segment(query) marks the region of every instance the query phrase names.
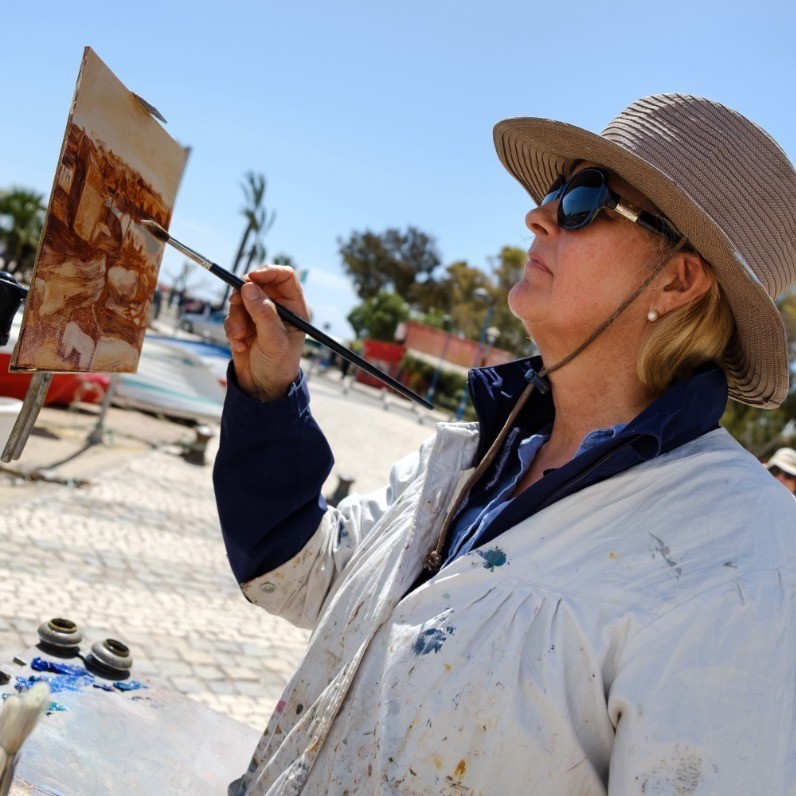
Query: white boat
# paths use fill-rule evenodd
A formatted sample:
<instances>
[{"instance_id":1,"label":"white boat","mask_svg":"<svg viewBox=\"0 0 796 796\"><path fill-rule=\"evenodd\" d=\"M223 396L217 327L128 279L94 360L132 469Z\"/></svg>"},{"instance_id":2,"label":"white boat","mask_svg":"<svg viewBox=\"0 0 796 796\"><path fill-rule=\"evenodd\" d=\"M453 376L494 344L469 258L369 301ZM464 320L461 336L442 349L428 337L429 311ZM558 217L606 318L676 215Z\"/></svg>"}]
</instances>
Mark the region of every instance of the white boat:
<instances>
[{"instance_id":1,"label":"white boat","mask_svg":"<svg viewBox=\"0 0 796 796\"><path fill-rule=\"evenodd\" d=\"M230 357L228 350L208 344L164 337L146 335L136 373L116 375L112 402L118 406L140 409L191 420L219 422L225 393L227 363ZM6 374L13 349L20 331L22 312L14 317L9 341L6 346L0 347L0 395L23 398L30 378L29 374ZM67 404L74 400L76 387L82 381L97 380L96 374L58 374L54 378L46 401ZM101 401L103 390L80 397L83 400ZM106 377L102 386L107 385Z\"/></svg>"},{"instance_id":2,"label":"white boat","mask_svg":"<svg viewBox=\"0 0 796 796\"><path fill-rule=\"evenodd\" d=\"M147 338L157 342L176 347L196 355L217 378L222 387L226 386L228 366L231 358L230 349L210 341L187 339L183 336L170 336L162 334L154 334L148 331Z\"/></svg>"},{"instance_id":3,"label":"white boat","mask_svg":"<svg viewBox=\"0 0 796 796\"><path fill-rule=\"evenodd\" d=\"M113 396L113 404L120 406L141 409L181 418L216 422L220 420L224 397L224 391L217 378L197 355L183 348L147 337L143 345L137 373L117 375Z\"/></svg>"}]
</instances>

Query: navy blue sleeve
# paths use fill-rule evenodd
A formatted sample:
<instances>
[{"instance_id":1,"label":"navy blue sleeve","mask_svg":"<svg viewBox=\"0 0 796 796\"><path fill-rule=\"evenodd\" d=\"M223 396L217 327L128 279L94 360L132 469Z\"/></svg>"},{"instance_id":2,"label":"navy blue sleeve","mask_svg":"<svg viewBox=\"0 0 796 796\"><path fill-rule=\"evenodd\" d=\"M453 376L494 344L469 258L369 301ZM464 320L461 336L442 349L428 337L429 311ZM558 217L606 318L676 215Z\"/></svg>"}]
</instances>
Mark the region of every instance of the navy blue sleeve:
<instances>
[{"instance_id":1,"label":"navy blue sleeve","mask_svg":"<svg viewBox=\"0 0 796 796\"><path fill-rule=\"evenodd\" d=\"M249 397L238 387L230 364L227 391L221 422L220 446L216 457L213 474L216 500L229 562L238 582L243 583L274 569L289 560L301 550L316 530L327 507L320 490L331 471L334 459L328 443L309 411L309 396L303 374L293 383L287 396L279 401L263 402Z\"/></svg>"}]
</instances>

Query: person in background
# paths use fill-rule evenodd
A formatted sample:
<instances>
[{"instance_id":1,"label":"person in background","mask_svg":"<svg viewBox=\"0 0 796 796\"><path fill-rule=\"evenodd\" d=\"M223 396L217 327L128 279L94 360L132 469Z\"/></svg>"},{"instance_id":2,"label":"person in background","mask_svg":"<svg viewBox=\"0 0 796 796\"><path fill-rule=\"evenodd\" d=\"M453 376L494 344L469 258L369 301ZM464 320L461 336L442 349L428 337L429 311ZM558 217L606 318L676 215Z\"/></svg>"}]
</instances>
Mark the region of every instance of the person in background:
<instances>
[{"instance_id":1,"label":"person in background","mask_svg":"<svg viewBox=\"0 0 796 796\"><path fill-rule=\"evenodd\" d=\"M161 309L163 298L163 292L160 287L156 287L152 301L151 320L158 320Z\"/></svg>"},{"instance_id":2,"label":"person in background","mask_svg":"<svg viewBox=\"0 0 796 796\"><path fill-rule=\"evenodd\" d=\"M469 384L478 423L442 423L421 450L396 464L383 491L349 497L329 509L320 494L334 459L313 417L299 361L304 335L280 321L272 299L307 317L301 286L293 270L272 265L253 272L231 302L226 328L233 358L213 479L229 562L247 600L313 631L307 650L269 722L247 772L230 787L229 794L523 794L569 796L612 794L786 794L796 781L796 504L719 424L728 397L767 409L782 403L791 381L784 327L774 301L796 278L796 173L786 155L763 129L722 104L690 95L668 94L639 99L598 135L556 120L512 118L495 126L497 156L537 204L524 217L532 239L523 273L509 294L509 306L536 342L542 356L471 371Z\"/></svg>"},{"instance_id":3,"label":"person in background","mask_svg":"<svg viewBox=\"0 0 796 796\"><path fill-rule=\"evenodd\" d=\"M784 485L785 485L792 494L796 495L796 451L790 448L779 448L765 465L769 472Z\"/></svg>"}]
</instances>

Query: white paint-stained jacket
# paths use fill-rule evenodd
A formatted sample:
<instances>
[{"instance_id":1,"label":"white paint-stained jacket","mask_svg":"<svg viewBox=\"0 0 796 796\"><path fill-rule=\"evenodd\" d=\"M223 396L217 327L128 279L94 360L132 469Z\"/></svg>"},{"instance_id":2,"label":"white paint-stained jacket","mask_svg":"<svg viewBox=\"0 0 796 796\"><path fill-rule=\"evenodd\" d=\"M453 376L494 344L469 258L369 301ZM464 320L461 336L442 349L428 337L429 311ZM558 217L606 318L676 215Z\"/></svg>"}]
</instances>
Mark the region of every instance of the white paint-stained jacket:
<instances>
[{"instance_id":1,"label":"white paint-stained jacket","mask_svg":"<svg viewBox=\"0 0 796 796\"><path fill-rule=\"evenodd\" d=\"M249 600L314 632L305 656L270 721L248 773L231 791L252 794L592 794L796 794L796 586L796 501L721 429L561 500L447 566L426 584L410 591L477 444L477 426L441 424L433 440L394 468L389 488L375 496L349 499L330 512L300 554L275 570L242 586Z\"/></svg>"}]
</instances>

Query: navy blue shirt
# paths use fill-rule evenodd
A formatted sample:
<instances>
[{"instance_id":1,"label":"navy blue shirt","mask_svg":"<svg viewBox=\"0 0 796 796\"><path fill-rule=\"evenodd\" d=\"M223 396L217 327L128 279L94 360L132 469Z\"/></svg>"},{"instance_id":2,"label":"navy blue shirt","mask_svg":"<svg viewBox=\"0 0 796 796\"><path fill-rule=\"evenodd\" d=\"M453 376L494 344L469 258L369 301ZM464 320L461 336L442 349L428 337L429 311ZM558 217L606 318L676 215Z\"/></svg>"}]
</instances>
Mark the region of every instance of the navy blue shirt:
<instances>
[{"instance_id":1,"label":"navy blue shirt","mask_svg":"<svg viewBox=\"0 0 796 796\"><path fill-rule=\"evenodd\" d=\"M333 466L333 457L327 441L309 412L309 396L303 375L293 384L288 395L280 401L260 402L239 391L231 367L222 421L220 445L213 473L219 515L230 564L238 582L245 582L283 564L298 553L314 533L327 507L320 491ZM720 368L710 364L687 380L674 385L616 434L585 450L560 468L546 472L544 476L506 504L479 530L478 545L482 545L553 502L672 449L716 428L727 401L727 383ZM481 430L476 462L480 460L497 435L526 384L524 376L530 366L541 368L538 358L473 370L468 383ZM495 489L517 457L519 444L554 421L553 396L534 391L519 415L499 455L469 495L459 514L489 503ZM442 558L447 561L450 550L446 549Z\"/></svg>"},{"instance_id":2,"label":"navy blue shirt","mask_svg":"<svg viewBox=\"0 0 796 796\"><path fill-rule=\"evenodd\" d=\"M552 425L527 437L520 442L513 462L502 469L493 487L486 492L482 501L474 504L470 502L467 508L459 513L450 531L451 539L445 564L481 545L481 538L491 523L507 505L518 483L530 468L538 452L551 436ZM622 423L607 429L600 429L589 432L584 438L574 456L576 456L616 436L624 430L626 424Z\"/></svg>"}]
</instances>

